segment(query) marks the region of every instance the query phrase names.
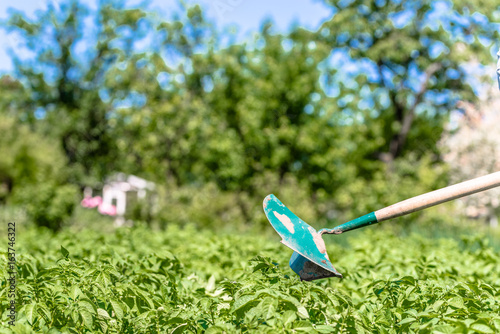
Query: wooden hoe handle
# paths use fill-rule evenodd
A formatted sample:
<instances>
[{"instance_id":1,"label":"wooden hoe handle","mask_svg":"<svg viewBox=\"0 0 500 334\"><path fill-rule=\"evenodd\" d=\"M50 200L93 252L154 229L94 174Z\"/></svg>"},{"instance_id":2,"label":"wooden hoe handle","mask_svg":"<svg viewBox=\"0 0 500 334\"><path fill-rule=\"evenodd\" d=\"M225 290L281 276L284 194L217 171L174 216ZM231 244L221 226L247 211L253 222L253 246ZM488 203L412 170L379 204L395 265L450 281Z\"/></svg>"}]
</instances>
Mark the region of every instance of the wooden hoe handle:
<instances>
[{"instance_id":1,"label":"wooden hoe handle","mask_svg":"<svg viewBox=\"0 0 500 334\"><path fill-rule=\"evenodd\" d=\"M496 172L491 174L460 183L437 190L408 199L368 214L346 223L338 226L333 229L324 229L319 231L321 234L326 233L338 234L393 218L401 216L462 197L500 186L500 172Z\"/></svg>"},{"instance_id":2,"label":"wooden hoe handle","mask_svg":"<svg viewBox=\"0 0 500 334\"><path fill-rule=\"evenodd\" d=\"M408 199L379 210L374 212L379 222L389 219L398 217L449 201L500 186L500 172L496 172L494 173L450 186L424 194Z\"/></svg>"}]
</instances>

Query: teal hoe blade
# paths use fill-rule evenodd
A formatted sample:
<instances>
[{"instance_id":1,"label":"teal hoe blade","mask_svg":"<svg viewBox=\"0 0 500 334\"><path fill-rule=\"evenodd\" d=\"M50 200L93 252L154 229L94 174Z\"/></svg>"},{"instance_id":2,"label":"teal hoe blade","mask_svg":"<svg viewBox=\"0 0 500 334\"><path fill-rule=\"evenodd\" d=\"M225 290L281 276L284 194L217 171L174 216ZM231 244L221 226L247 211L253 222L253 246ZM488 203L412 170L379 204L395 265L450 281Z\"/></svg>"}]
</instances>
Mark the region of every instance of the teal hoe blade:
<instances>
[{"instance_id":1,"label":"teal hoe blade","mask_svg":"<svg viewBox=\"0 0 500 334\"><path fill-rule=\"evenodd\" d=\"M367 214L330 229L322 229L317 231L294 214L273 195L268 195L264 200L263 206L266 215L272 226L282 238L282 243L295 251L290 260L290 267L299 275L302 280L312 280L330 277L343 277L333 266L329 259L322 236L324 234L339 234L412 213L429 207L496 187L500 187L500 171L494 173L466 181L411 198ZM500 79L500 59L498 73Z\"/></svg>"},{"instance_id":2,"label":"teal hoe blade","mask_svg":"<svg viewBox=\"0 0 500 334\"><path fill-rule=\"evenodd\" d=\"M298 274L302 280L312 280L330 277L338 277L342 278L342 276L333 266L329 259L324 242L320 233L306 223L294 214L272 194L264 199L263 207L266 215L271 224L276 231L282 238L281 242L294 251L289 263L292 270Z\"/></svg>"}]
</instances>

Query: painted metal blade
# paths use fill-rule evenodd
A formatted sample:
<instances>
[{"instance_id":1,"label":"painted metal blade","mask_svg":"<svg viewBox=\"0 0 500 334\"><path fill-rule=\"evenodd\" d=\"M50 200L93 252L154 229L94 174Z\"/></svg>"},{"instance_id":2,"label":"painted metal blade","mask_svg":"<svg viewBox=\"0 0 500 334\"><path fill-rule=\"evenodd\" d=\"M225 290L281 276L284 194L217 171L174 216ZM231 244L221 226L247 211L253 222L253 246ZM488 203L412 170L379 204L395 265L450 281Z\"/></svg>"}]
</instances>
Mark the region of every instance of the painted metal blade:
<instances>
[{"instance_id":1,"label":"painted metal blade","mask_svg":"<svg viewBox=\"0 0 500 334\"><path fill-rule=\"evenodd\" d=\"M263 207L268 220L276 231L282 238L281 242L295 252L290 261L290 267L304 280L311 280L328 277L343 277L333 266L329 259L324 242L320 234L314 228L310 226L294 214L282 203L275 196L271 194L264 199Z\"/></svg>"},{"instance_id":2,"label":"painted metal blade","mask_svg":"<svg viewBox=\"0 0 500 334\"><path fill-rule=\"evenodd\" d=\"M341 274L337 272L333 272L329 270L324 269L323 267L318 265L296 252L293 252L289 262L291 269L300 276L301 280L311 281L313 280L331 277L337 277L342 278Z\"/></svg>"}]
</instances>

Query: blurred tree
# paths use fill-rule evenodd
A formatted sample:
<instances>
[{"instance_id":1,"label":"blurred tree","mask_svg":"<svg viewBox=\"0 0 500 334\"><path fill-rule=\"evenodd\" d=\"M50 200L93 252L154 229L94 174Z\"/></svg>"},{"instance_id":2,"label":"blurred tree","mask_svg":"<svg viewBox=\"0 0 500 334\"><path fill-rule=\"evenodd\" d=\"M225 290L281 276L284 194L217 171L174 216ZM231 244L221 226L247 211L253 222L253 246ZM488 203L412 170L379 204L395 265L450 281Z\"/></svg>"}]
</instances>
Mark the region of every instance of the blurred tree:
<instances>
[{"instance_id":1,"label":"blurred tree","mask_svg":"<svg viewBox=\"0 0 500 334\"><path fill-rule=\"evenodd\" d=\"M34 122L27 122L27 118L34 115L31 113L23 113L22 110L30 110L34 107L28 104L30 100L29 93L20 81L14 78L10 75L4 75L0 77L0 110L2 115L9 116L13 118L17 118L22 121L32 124Z\"/></svg>"},{"instance_id":2,"label":"blurred tree","mask_svg":"<svg viewBox=\"0 0 500 334\"><path fill-rule=\"evenodd\" d=\"M341 171L333 175L324 170L328 162L336 160L340 165L342 153L334 143L337 138L337 130L329 124L321 104L324 94L319 83L321 73L317 66L328 54L329 50L317 48L310 42L314 33L299 28L289 36L271 34L271 24L264 25L254 47L243 45L233 45L223 48L218 43L217 36L206 22L199 7L187 9L186 18L160 24L159 29L165 37L161 49L149 59L156 70L168 78L165 86L153 78L158 74L145 68L145 82L136 88L138 94L147 96L148 102L144 107L122 110L123 129L131 136L122 135L123 146L133 150L134 163L152 171L157 180L167 178L178 186L189 185L216 184L220 190L233 193L231 205L239 207L241 216L248 222L253 221L260 201L269 192L284 189L291 183L303 189L308 195L302 198L304 207L311 205L310 192L333 183L342 183L343 175ZM160 60L162 54L166 54L167 64Z\"/></svg>"},{"instance_id":3,"label":"blurred tree","mask_svg":"<svg viewBox=\"0 0 500 334\"><path fill-rule=\"evenodd\" d=\"M95 35L84 33L84 29L92 28L83 24L90 12L82 3L76 1L61 2L58 7L49 4L47 10L39 13L35 19L29 19L21 13L15 13L10 17L9 28L23 37L26 46L34 56L26 61L15 56L16 75L28 85L30 108L19 110L20 119L32 124L36 122L49 135L60 139L64 151L73 169L73 182L82 183L85 178L92 177L100 181L116 164L118 154L109 123L110 116L118 100L127 98L125 91L127 82L113 73L112 78L108 75L111 69L127 64L133 52L134 38L140 39L139 22L144 15L141 10L127 10L110 2L102 2L95 16ZM110 99L106 98L110 91L114 91Z\"/></svg>"},{"instance_id":4,"label":"blurred tree","mask_svg":"<svg viewBox=\"0 0 500 334\"><path fill-rule=\"evenodd\" d=\"M218 34L198 6L186 7L184 12L167 20L140 9L127 9L113 2L102 2L95 14L95 39L83 36L84 22L90 12L78 1L64 2L59 9L51 7L32 21L16 13L10 20L11 28L21 33L35 56L30 62L16 60L18 74L25 83L31 105L23 119L59 139L73 169L73 182L88 183L87 176L99 179L118 168L123 172L139 174L164 186L165 221L198 221L211 226L215 221L231 223L264 220L259 202L270 192L286 196L287 203L310 222L323 216L340 217L332 209L354 215L443 184L442 169L436 167L437 146L448 111L458 99L475 100L472 88L465 80L466 71L462 64L471 59L486 61L492 38L497 36L489 21L496 5L484 4L487 16L475 15L475 4L421 1L353 1L327 1L335 14L315 33L295 26L288 34L275 33L270 22L265 23L253 41L239 44ZM148 44L147 52L137 51L139 41ZM37 43L42 37L46 43Z\"/></svg>"},{"instance_id":5,"label":"blurred tree","mask_svg":"<svg viewBox=\"0 0 500 334\"><path fill-rule=\"evenodd\" d=\"M0 138L0 150L2 153L0 156L0 203L5 203L14 188L23 184L34 183L41 180L44 175L53 175L58 167L64 166L63 157L56 149L52 152L51 147L54 143L43 139L38 133L36 133L25 124L17 125L18 121L19 111L24 108L23 101L27 94L22 84L10 76L7 75L0 78L0 90L2 93L0 96L0 132L2 135Z\"/></svg>"},{"instance_id":6,"label":"blurred tree","mask_svg":"<svg viewBox=\"0 0 500 334\"><path fill-rule=\"evenodd\" d=\"M367 138L373 138L377 143L366 158L377 156L381 160L391 162L396 158L412 152L420 156L429 152L438 153L436 145L441 135L443 123L457 100L475 100L476 96L467 78L467 62L478 61L488 65L493 61L491 50L494 41L498 40L498 29L491 23L500 8L496 2L472 1L441 1L421 0L399 1L390 0L376 1L355 0L351 1L327 1L335 15L318 30L317 39L330 46L336 56L343 55L344 59L330 70L330 85L326 90L336 90L346 118L362 123L359 134ZM352 63L351 68L346 70L345 62Z\"/></svg>"},{"instance_id":7,"label":"blurred tree","mask_svg":"<svg viewBox=\"0 0 500 334\"><path fill-rule=\"evenodd\" d=\"M49 227L54 230L59 229L72 212L76 202L77 187L68 183L68 174L66 168L66 159L60 147L55 139L47 138L40 134L33 131L25 124L19 124L15 117L4 114L4 109L0 109L0 149L1 153L0 158L0 204L12 204L21 206L36 225Z\"/></svg>"},{"instance_id":8,"label":"blurred tree","mask_svg":"<svg viewBox=\"0 0 500 334\"><path fill-rule=\"evenodd\" d=\"M324 1L332 8L333 16L318 29L314 39L318 46L331 48L331 53L321 65L325 74L322 81L326 94L339 110L334 115L334 125L348 136L343 161L352 171L344 187L331 190L337 210L348 213L349 218L447 184L447 179L437 143L441 137L444 123L458 100L472 101L476 99L474 83L468 74L472 65L491 64L494 41L498 40L498 31L492 23L499 8L494 2L459 2L419 0L401 1Z\"/></svg>"},{"instance_id":9,"label":"blurred tree","mask_svg":"<svg viewBox=\"0 0 500 334\"><path fill-rule=\"evenodd\" d=\"M330 206L324 200L334 199L338 209L359 212L444 185L443 170L433 165L439 152L436 144L441 135L444 120L458 99L475 100L475 95L466 78L465 63L471 59L485 61L490 55L487 45L496 34L487 19L480 19L464 10L456 13L451 3L442 3L446 10L427 1L365 3L361 0L332 4L335 14L316 34L297 27L288 35L273 34L271 25L266 23L252 45L233 45L223 48L196 6L187 11L186 19L161 24L159 29L165 32L164 51L177 66L163 66L167 83L163 87L154 81L154 87L144 86L141 92L160 92L148 98L148 108L128 111L137 119L135 134L146 128L147 140L139 151L151 153L151 166L160 161L163 168L153 168L176 180L177 185L214 182L222 190L242 195L239 203L246 221L250 221L248 211L257 205L256 198L285 186L282 181L294 179L315 203L316 215L324 215ZM339 67L331 66L333 57L340 54ZM155 113L153 103L157 104L164 112ZM402 189L395 191L393 185L403 182ZM410 163L394 163L399 156ZM438 15L440 25L435 26L434 15ZM386 161L392 174L385 174L386 166ZM350 63L357 68L349 73ZM366 188L373 188L372 194L367 194ZM406 175L412 181L402 182Z\"/></svg>"}]
</instances>

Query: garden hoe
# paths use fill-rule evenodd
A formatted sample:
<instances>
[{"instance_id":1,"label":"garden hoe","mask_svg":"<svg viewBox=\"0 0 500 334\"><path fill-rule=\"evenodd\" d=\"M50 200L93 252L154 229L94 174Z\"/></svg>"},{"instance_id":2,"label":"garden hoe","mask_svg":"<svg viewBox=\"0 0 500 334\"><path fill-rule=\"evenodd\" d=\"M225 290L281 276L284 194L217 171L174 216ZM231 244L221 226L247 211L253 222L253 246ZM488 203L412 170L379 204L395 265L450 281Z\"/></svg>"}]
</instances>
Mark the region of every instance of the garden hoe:
<instances>
[{"instance_id":1,"label":"garden hoe","mask_svg":"<svg viewBox=\"0 0 500 334\"><path fill-rule=\"evenodd\" d=\"M458 198L496 187L500 186L500 171L491 174L411 198L355 219L331 229L322 229L317 231L294 214L272 194L266 197L263 204L265 213L272 226L282 238L281 242L294 251L289 263L290 267L299 275L302 280L314 280L323 278L334 277L343 278L341 274L334 268L327 254L325 244L322 238L322 234L338 234L390 219L398 217ZM500 51L498 52L497 73L498 83L500 89Z\"/></svg>"},{"instance_id":2,"label":"garden hoe","mask_svg":"<svg viewBox=\"0 0 500 334\"><path fill-rule=\"evenodd\" d=\"M292 270L300 276L301 280L309 281L329 277L336 277L343 278L341 274L334 268L327 254L325 244L322 238L322 234L338 234L381 222L389 219L398 217L458 198L500 186L500 171L491 174L417 196L360 217L331 229L322 229L317 231L294 214L272 194L267 196L264 200L263 205L265 213L272 226L282 238L281 242L294 251L289 263Z\"/></svg>"}]
</instances>

